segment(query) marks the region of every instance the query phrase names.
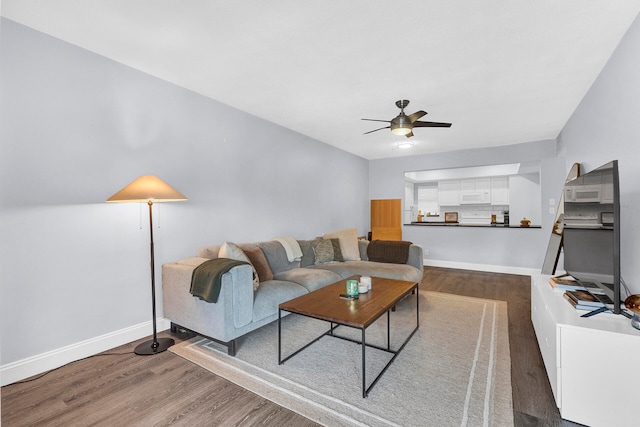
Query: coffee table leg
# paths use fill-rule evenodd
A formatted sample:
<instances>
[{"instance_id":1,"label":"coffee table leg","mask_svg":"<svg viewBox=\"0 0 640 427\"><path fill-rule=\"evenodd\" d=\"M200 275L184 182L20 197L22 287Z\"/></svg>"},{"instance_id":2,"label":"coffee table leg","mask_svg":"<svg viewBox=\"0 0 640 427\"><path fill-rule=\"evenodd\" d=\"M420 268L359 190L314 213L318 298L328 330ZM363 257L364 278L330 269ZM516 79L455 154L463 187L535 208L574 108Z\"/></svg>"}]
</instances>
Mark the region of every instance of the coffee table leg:
<instances>
[{"instance_id":1,"label":"coffee table leg","mask_svg":"<svg viewBox=\"0 0 640 427\"><path fill-rule=\"evenodd\" d=\"M365 354L366 348L365 333L365 328L362 328L362 380L362 384L363 398L367 398L366 377L365 371L366 363L366 358Z\"/></svg>"},{"instance_id":2,"label":"coffee table leg","mask_svg":"<svg viewBox=\"0 0 640 427\"><path fill-rule=\"evenodd\" d=\"M281 350L281 311L279 308L278 313L278 365L282 365Z\"/></svg>"},{"instance_id":3,"label":"coffee table leg","mask_svg":"<svg viewBox=\"0 0 640 427\"><path fill-rule=\"evenodd\" d=\"M415 289L416 299L416 327L419 327L419 289L417 284Z\"/></svg>"},{"instance_id":4,"label":"coffee table leg","mask_svg":"<svg viewBox=\"0 0 640 427\"><path fill-rule=\"evenodd\" d=\"M390 312L388 309L387 314L387 350L390 350Z\"/></svg>"}]
</instances>

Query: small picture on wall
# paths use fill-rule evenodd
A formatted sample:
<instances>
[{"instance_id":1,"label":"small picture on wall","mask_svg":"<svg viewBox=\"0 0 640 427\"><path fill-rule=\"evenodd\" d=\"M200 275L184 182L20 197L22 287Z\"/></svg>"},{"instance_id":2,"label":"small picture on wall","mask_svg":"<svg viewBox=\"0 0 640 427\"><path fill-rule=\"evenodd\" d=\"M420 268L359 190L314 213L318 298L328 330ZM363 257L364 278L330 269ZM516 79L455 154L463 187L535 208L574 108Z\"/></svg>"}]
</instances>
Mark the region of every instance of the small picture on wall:
<instances>
[{"instance_id":1,"label":"small picture on wall","mask_svg":"<svg viewBox=\"0 0 640 427\"><path fill-rule=\"evenodd\" d=\"M457 223L458 221L458 213L456 212L445 212L445 222L450 223Z\"/></svg>"}]
</instances>

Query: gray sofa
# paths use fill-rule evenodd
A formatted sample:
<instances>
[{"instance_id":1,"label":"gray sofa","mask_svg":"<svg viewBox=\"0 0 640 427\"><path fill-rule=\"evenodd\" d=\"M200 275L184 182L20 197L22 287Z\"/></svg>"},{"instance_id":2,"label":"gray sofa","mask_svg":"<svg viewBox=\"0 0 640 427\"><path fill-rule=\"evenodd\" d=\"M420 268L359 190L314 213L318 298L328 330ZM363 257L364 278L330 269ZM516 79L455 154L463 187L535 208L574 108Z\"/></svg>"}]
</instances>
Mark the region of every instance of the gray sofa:
<instances>
[{"instance_id":1,"label":"gray sofa","mask_svg":"<svg viewBox=\"0 0 640 427\"><path fill-rule=\"evenodd\" d=\"M313 260L309 261L307 254L299 261L289 262L285 249L281 243L274 241L237 245L243 249L261 248L273 273L273 280L261 282L257 290L253 289L253 268L249 265L235 266L222 276L222 284L217 303L206 302L190 294L191 277L195 267L210 259L217 258L220 246L212 246L199 249L196 257L183 259L174 263L162 265L162 277L164 317L171 321L171 329L183 328L227 345L229 355L235 355L236 338L278 319L278 304L354 275L361 275L419 282L423 275L423 252L420 246L410 245L407 264L398 264L369 261L367 255L368 241L358 240L358 246L361 260L321 264L313 264Z\"/></svg>"}]
</instances>

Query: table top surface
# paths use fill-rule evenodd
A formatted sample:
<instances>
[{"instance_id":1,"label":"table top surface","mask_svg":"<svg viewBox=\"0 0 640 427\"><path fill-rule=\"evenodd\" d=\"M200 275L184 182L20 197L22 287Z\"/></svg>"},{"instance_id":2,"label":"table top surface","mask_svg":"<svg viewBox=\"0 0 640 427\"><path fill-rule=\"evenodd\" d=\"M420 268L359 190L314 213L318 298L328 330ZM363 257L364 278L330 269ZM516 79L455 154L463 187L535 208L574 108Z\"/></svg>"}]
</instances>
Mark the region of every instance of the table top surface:
<instances>
[{"instance_id":1,"label":"table top surface","mask_svg":"<svg viewBox=\"0 0 640 427\"><path fill-rule=\"evenodd\" d=\"M280 304L279 308L286 311L357 328L366 328L384 313L389 310L400 300L418 286L417 282L404 281L391 279L372 277L372 288L369 292L359 295L359 299L351 300L341 298L339 294L346 294L346 280L353 279L359 280L360 276L353 276L348 278Z\"/></svg>"}]
</instances>

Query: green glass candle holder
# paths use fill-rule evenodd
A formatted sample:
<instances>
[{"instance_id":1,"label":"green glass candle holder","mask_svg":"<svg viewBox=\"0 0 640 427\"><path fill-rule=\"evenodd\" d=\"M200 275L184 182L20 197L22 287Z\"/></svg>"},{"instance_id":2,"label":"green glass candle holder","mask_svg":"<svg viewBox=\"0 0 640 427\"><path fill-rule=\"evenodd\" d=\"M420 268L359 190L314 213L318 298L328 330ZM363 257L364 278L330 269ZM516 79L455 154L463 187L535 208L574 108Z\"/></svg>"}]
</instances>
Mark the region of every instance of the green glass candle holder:
<instances>
[{"instance_id":1,"label":"green glass candle holder","mask_svg":"<svg viewBox=\"0 0 640 427\"><path fill-rule=\"evenodd\" d=\"M356 280L350 279L346 281L346 294L351 297L359 296L358 295L358 281Z\"/></svg>"}]
</instances>

